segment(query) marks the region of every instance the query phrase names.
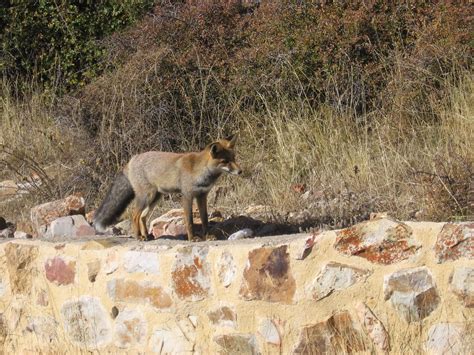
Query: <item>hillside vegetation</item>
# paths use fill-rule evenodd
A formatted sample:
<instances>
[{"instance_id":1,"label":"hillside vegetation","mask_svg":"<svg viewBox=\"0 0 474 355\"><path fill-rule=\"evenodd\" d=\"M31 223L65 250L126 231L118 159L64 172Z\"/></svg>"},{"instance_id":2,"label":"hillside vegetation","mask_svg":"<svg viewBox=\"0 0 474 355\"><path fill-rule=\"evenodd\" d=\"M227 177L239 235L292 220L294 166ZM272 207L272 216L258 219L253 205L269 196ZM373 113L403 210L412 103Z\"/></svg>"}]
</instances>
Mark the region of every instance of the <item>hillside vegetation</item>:
<instances>
[{"instance_id":1,"label":"hillside vegetation","mask_svg":"<svg viewBox=\"0 0 474 355\"><path fill-rule=\"evenodd\" d=\"M27 219L29 205L81 191L91 207L97 205L117 172L133 154L151 149L181 151L200 149L215 138L233 132L239 132L238 157L245 171L244 178L223 178L220 193L209 200L219 209L236 214L250 204L268 204L278 219L285 220L299 210L298 221L306 225L344 226L369 217L370 212L383 211L401 219L464 220L474 217L474 78L472 70L472 6L465 2L426 1L394 2L375 1L284 1L171 1L86 2L58 2L54 5L7 5L2 12L2 83L0 137L0 179L27 179L34 173L42 177L43 184L35 187L29 197L2 205L0 212L13 220ZM165 207L176 204L175 200L166 200Z\"/></svg>"}]
</instances>

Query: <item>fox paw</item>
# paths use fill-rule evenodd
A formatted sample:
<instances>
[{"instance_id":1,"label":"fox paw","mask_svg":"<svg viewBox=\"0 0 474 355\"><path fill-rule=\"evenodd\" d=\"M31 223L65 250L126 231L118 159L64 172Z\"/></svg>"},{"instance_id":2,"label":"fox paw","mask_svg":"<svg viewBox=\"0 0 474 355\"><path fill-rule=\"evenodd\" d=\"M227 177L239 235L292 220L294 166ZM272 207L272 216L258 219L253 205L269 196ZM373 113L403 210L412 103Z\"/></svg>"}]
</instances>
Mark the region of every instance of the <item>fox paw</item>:
<instances>
[{"instance_id":1,"label":"fox paw","mask_svg":"<svg viewBox=\"0 0 474 355\"><path fill-rule=\"evenodd\" d=\"M196 236L193 237L189 240L192 242L201 242L202 240L200 237Z\"/></svg>"}]
</instances>

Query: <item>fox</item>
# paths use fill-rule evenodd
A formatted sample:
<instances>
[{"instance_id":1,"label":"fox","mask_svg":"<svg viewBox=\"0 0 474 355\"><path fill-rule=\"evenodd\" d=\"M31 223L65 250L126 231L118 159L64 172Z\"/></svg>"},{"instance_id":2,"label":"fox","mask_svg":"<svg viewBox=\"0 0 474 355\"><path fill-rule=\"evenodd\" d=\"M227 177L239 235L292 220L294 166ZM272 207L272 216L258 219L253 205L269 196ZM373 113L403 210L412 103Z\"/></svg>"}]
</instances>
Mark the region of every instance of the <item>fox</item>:
<instances>
[{"instance_id":1,"label":"fox","mask_svg":"<svg viewBox=\"0 0 474 355\"><path fill-rule=\"evenodd\" d=\"M234 175L242 175L242 170L236 161L235 146L237 139L237 134L212 142L199 152L176 153L172 152L150 151L134 155L118 175L109 189L104 199L94 214L93 225L98 232L104 232L107 227L115 223L132 201L134 201L132 212L132 229L134 237L140 240L147 240L148 236L146 225L147 218L162 195L180 193L182 194L182 205L188 241L196 241L192 211L193 200L196 200L202 225L202 233L203 237L208 237L207 195L223 173Z\"/></svg>"}]
</instances>

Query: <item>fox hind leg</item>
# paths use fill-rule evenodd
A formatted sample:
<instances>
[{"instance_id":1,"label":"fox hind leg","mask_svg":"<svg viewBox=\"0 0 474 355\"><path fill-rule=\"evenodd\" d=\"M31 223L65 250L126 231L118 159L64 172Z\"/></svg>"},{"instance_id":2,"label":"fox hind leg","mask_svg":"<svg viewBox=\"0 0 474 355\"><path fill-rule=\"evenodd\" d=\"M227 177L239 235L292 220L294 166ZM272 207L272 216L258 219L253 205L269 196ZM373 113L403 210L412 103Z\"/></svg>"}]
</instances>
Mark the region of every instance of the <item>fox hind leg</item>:
<instances>
[{"instance_id":1,"label":"fox hind leg","mask_svg":"<svg viewBox=\"0 0 474 355\"><path fill-rule=\"evenodd\" d=\"M154 192L141 195L136 199L136 203L134 211L132 214L132 221L134 234L136 238L142 240L146 240L148 236L148 232L146 226L146 219L156 203L157 203L161 195L155 191Z\"/></svg>"}]
</instances>

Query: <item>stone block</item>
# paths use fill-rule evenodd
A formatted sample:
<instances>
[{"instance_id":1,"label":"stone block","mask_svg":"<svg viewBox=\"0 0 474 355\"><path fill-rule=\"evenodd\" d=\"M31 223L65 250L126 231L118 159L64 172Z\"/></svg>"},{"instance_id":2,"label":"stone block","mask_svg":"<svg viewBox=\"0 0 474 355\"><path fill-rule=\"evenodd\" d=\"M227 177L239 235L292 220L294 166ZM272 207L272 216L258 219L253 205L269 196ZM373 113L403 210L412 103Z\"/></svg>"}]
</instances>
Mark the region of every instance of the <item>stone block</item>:
<instances>
[{"instance_id":1,"label":"stone block","mask_svg":"<svg viewBox=\"0 0 474 355\"><path fill-rule=\"evenodd\" d=\"M455 293L465 306L470 308L474 307L474 267L457 267L454 271L450 278L450 284L451 290Z\"/></svg>"},{"instance_id":2,"label":"stone block","mask_svg":"<svg viewBox=\"0 0 474 355\"><path fill-rule=\"evenodd\" d=\"M401 222L388 218L381 218L363 222L337 232L337 237L334 248L343 254L350 256L354 255L365 258L371 262L379 264L392 264L406 259L415 254L422 245L412 238L412 229L407 225Z\"/></svg>"},{"instance_id":3,"label":"stone block","mask_svg":"<svg viewBox=\"0 0 474 355\"><path fill-rule=\"evenodd\" d=\"M314 299L319 300L328 296L334 292L342 290L347 288L359 281L364 280L370 275L370 271L353 267L349 265L342 264L335 262L330 262L325 265L321 272L317 277L313 284L312 293Z\"/></svg>"},{"instance_id":4,"label":"stone block","mask_svg":"<svg viewBox=\"0 0 474 355\"><path fill-rule=\"evenodd\" d=\"M76 261L72 260L66 260L61 257L57 256L47 260L44 265L45 275L47 279L51 282L61 286L68 285L74 283L76 272Z\"/></svg>"},{"instance_id":5,"label":"stone block","mask_svg":"<svg viewBox=\"0 0 474 355\"><path fill-rule=\"evenodd\" d=\"M255 336L250 334L227 334L223 335L214 336L214 340L221 348L220 354L237 354L254 355L259 354L257 343Z\"/></svg>"},{"instance_id":6,"label":"stone block","mask_svg":"<svg viewBox=\"0 0 474 355\"><path fill-rule=\"evenodd\" d=\"M227 327L236 328L237 324L237 316L234 310L227 306L222 306L217 309L212 311L208 313L208 317L211 323L220 327Z\"/></svg>"},{"instance_id":7,"label":"stone block","mask_svg":"<svg viewBox=\"0 0 474 355\"><path fill-rule=\"evenodd\" d=\"M141 311L130 309L125 309L119 313L115 320L115 327L114 342L116 346L122 349L126 349L137 346L142 347L146 339L147 331L147 323Z\"/></svg>"},{"instance_id":8,"label":"stone block","mask_svg":"<svg viewBox=\"0 0 474 355\"><path fill-rule=\"evenodd\" d=\"M211 286L211 268L209 264L206 260L208 252L208 247L186 247L179 250L176 256L176 260L172 269L172 287L179 298L185 300L198 301L204 299L209 295Z\"/></svg>"},{"instance_id":9,"label":"stone block","mask_svg":"<svg viewBox=\"0 0 474 355\"><path fill-rule=\"evenodd\" d=\"M80 214L83 215L85 212L85 201L83 197L75 195L72 195L65 198L46 203L33 207L30 212L31 222L36 233L40 235L43 234L49 224L54 220L61 217Z\"/></svg>"},{"instance_id":10,"label":"stone block","mask_svg":"<svg viewBox=\"0 0 474 355\"><path fill-rule=\"evenodd\" d=\"M248 262L243 274L243 282L239 292L241 297L246 300L260 300L272 302L292 303L296 287L295 280L291 271L289 255L286 244L278 247L263 247L250 251L248 257Z\"/></svg>"},{"instance_id":11,"label":"stone block","mask_svg":"<svg viewBox=\"0 0 474 355\"><path fill-rule=\"evenodd\" d=\"M354 353L367 350L366 346L367 341L359 326L353 321L350 315L346 310L333 315L324 321L305 327L301 331L299 340L293 352L295 354L331 354Z\"/></svg>"},{"instance_id":12,"label":"stone block","mask_svg":"<svg viewBox=\"0 0 474 355\"><path fill-rule=\"evenodd\" d=\"M75 344L82 348L89 350L93 350L102 348L110 342L112 338L112 330L109 317L107 313L98 298L90 296L82 296L77 300L71 300L64 303L61 309L61 313L64 320L64 330L67 337Z\"/></svg>"},{"instance_id":13,"label":"stone block","mask_svg":"<svg viewBox=\"0 0 474 355\"><path fill-rule=\"evenodd\" d=\"M224 287L229 287L235 278L236 272L236 266L232 255L229 251L224 251L221 255L218 264L218 274L219 280Z\"/></svg>"},{"instance_id":14,"label":"stone block","mask_svg":"<svg viewBox=\"0 0 474 355\"><path fill-rule=\"evenodd\" d=\"M156 253L139 251L128 251L124 254L123 261L124 267L127 272L130 273L140 272L152 274L158 274L159 268L158 257Z\"/></svg>"},{"instance_id":15,"label":"stone block","mask_svg":"<svg viewBox=\"0 0 474 355\"><path fill-rule=\"evenodd\" d=\"M465 223L446 223L437 238L435 246L435 251L437 260L439 263L456 260L460 258L474 259L474 222L467 222Z\"/></svg>"},{"instance_id":16,"label":"stone block","mask_svg":"<svg viewBox=\"0 0 474 355\"><path fill-rule=\"evenodd\" d=\"M172 300L168 293L160 286L153 285L148 282L138 282L133 280L115 279L109 281L107 285L107 292L113 301L135 303L139 304L142 303L148 303L159 309L168 308L172 305Z\"/></svg>"},{"instance_id":17,"label":"stone block","mask_svg":"<svg viewBox=\"0 0 474 355\"><path fill-rule=\"evenodd\" d=\"M10 287L13 294L29 294L31 290L33 277L38 274L35 264L36 259L38 255L38 247L30 245L26 245L9 242L4 249L7 262L7 266L10 282Z\"/></svg>"},{"instance_id":18,"label":"stone block","mask_svg":"<svg viewBox=\"0 0 474 355\"><path fill-rule=\"evenodd\" d=\"M429 354L438 355L445 355L472 354L472 339L472 334L466 334L464 324L446 323L437 323L430 327L425 345L425 349Z\"/></svg>"},{"instance_id":19,"label":"stone block","mask_svg":"<svg viewBox=\"0 0 474 355\"><path fill-rule=\"evenodd\" d=\"M398 312L407 322L420 321L426 317L438 306L440 299L434 282L431 273L427 267L419 267L418 268L406 269L400 270L392 274L385 276L383 287L385 298L387 301L389 298L393 306Z\"/></svg>"},{"instance_id":20,"label":"stone block","mask_svg":"<svg viewBox=\"0 0 474 355\"><path fill-rule=\"evenodd\" d=\"M89 225L89 224L82 215L74 215L72 216L67 216L58 218L52 221L48 230L49 231L41 236L48 238L77 238L90 236L94 236L96 233L94 228Z\"/></svg>"}]
</instances>

